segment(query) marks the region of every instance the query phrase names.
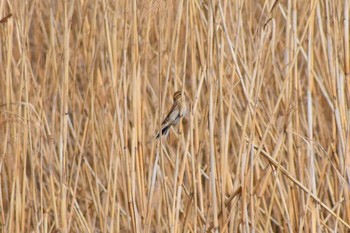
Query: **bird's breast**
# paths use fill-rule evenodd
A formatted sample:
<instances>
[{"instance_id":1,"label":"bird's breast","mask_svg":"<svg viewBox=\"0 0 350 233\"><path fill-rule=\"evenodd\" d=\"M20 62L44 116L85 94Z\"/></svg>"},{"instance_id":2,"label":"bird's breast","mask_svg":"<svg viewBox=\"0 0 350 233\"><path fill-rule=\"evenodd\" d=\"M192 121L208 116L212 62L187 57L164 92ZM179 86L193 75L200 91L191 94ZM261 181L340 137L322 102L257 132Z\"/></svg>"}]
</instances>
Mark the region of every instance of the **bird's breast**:
<instances>
[{"instance_id":1,"label":"bird's breast","mask_svg":"<svg viewBox=\"0 0 350 233\"><path fill-rule=\"evenodd\" d=\"M180 112L181 117L182 117L186 114L187 110L187 107L185 103L182 103L181 109Z\"/></svg>"}]
</instances>

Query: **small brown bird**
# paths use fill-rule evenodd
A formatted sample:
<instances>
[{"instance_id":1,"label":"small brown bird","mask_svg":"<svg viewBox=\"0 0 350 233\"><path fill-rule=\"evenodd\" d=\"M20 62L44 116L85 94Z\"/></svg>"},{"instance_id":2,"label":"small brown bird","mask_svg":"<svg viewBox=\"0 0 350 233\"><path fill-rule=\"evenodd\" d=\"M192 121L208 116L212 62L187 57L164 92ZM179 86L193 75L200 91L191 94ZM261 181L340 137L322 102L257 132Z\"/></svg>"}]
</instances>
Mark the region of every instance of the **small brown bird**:
<instances>
[{"instance_id":1,"label":"small brown bird","mask_svg":"<svg viewBox=\"0 0 350 233\"><path fill-rule=\"evenodd\" d=\"M175 126L186 113L187 112L187 108L185 99L181 91L174 92L173 99L174 102L168 114L164 120L163 120L161 128L161 134L164 135L168 135L170 127ZM157 133L156 139L160 137L160 132Z\"/></svg>"}]
</instances>

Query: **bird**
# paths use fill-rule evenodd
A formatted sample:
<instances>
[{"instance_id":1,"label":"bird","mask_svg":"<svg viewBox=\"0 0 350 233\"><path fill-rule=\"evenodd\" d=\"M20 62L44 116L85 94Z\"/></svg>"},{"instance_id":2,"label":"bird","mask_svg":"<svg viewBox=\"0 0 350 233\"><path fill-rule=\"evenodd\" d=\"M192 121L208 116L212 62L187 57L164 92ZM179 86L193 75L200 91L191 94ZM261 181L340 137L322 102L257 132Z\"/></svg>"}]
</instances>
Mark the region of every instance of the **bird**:
<instances>
[{"instance_id":1,"label":"bird","mask_svg":"<svg viewBox=\"0 0 350 233\"><path fill-rule=\"evenodd\" d=\"M163 121L162 120L161 128L160 132L157 133L156 140L161 135L168 135L170 127L175 126L186 113L187 111L187 107L186 102L184 96L181 91L176 91L173 96L173 104L167 115Z\"/></svg>"}]
</instances>

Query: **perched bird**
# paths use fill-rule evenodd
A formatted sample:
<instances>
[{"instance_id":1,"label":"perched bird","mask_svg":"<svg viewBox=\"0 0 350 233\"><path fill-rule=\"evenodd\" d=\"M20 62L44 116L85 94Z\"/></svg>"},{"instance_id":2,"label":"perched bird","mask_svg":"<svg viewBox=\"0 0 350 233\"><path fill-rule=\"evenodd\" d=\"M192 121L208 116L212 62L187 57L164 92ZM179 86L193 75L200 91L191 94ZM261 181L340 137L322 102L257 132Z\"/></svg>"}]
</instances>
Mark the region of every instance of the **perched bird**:
<instances>
[{"instance_id":1,"label":"perched bird","mask_svg":"<svg viewBox=\"0 0 350 233\"><path fill-rule=\"evenodd\" d=\"M163 135L168 135L170 127L175 126L186 113L187 112L187 108L185 99L181 91L178 91L174 93L173 98L173 104L168 114L164 120L163 121L161 127L161 132L158 132L156 139L159 138L160 134Z\"/></svg>"}]
</instances>

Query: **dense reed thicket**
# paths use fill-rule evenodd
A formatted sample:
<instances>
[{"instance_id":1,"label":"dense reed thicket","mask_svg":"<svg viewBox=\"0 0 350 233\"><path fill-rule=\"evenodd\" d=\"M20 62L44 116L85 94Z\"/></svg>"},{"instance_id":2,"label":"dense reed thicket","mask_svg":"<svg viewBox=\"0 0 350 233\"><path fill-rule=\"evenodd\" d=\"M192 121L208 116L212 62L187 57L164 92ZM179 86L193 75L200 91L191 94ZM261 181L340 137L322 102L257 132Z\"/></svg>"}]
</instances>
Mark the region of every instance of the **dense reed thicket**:
<instances>
[{"instance_id":1,"label":"dense reed thicket","mask_svg":"<svg viewBox=\"0 0 350 233\"><path fill-rule=\"evenodd\" d=\"M350 232L350 77L349 0L310 1L200 0L155 0L89 1L77 0L55 1L32 1L15 0L0 2L0 189L0 226L3 232ZM169 136L155 140L155 136L172 103L173 93L179 90L185 92L188 110L177 129L171 130Z\"/></svg>"}]
</instances>

